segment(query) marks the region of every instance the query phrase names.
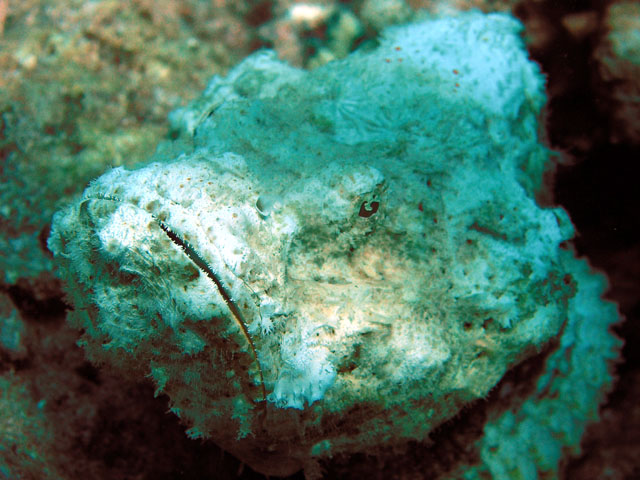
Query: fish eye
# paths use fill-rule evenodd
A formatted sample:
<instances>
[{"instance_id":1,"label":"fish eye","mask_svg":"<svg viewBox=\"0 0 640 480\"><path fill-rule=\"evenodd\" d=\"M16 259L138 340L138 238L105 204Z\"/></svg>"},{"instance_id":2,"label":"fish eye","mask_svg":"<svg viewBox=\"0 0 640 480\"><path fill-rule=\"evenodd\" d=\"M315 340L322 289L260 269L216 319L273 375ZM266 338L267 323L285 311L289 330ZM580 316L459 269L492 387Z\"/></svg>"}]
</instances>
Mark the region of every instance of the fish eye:
<instances>
[{"instance_id":1,"label":"fish eye","mask_svg":"<svg viewBox=\"0 0 640 480\"><path fill-rule=\"evenodd\" d=\"M378 211L379 205L379 201L374 201L370 202L364 201L361 205L358 215L361 217L366 218L370 217Z\"/></svg>"}]
</instances>

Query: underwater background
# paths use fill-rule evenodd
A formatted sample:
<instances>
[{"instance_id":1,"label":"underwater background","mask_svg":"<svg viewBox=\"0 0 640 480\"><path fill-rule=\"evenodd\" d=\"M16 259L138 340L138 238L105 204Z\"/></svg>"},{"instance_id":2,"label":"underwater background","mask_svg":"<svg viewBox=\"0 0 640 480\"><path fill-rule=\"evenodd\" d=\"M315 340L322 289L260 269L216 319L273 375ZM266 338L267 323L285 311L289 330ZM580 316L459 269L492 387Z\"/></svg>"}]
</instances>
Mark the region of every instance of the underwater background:
<instances>
[{"instance_id":1,"label":"underwater background","mask_svg":"<svg viewBox=\"0 0 640 480\"><path fill-rule=\"evenodd\" d=\"M614 328L624 341L614 389L600 409L600 418L583 436L580 456L562 461L561 478L640 478L640 381L639 327L640 301L640 203L637 188L640 148L640 7L634 1L421 1L368 0L350 2L238 1L0 1L0 478L264 478L212 443L188 438L178 418L168 412L167 397L154 395L152 383L132 382L88 362L76 342L79 334L64 323L68 306L47 247L52 214L81 194L88 182L114 166L133 166L149 157L160 140L169 136L167 114L198 96L213 75L221 75L259 48L271 48L292 65L312 69L372 43L384 27L418 19L428 14L475 8L485 12L511 12L524 23L526 48L548 78L543 136L548 146L559 154L557 171L548 173L548 195L539 201L566 208L576 228L575 250L610 279L608 299L616 302L624 321ZM484 418L483 402L477 402L431 434L431 443L411 445L405 452L378 458L365 455L337 456L323 466L326 478L443 478L464 457ZM537 374L535 357L509 372L511 382Z\"/></svg>"}]
</instances>

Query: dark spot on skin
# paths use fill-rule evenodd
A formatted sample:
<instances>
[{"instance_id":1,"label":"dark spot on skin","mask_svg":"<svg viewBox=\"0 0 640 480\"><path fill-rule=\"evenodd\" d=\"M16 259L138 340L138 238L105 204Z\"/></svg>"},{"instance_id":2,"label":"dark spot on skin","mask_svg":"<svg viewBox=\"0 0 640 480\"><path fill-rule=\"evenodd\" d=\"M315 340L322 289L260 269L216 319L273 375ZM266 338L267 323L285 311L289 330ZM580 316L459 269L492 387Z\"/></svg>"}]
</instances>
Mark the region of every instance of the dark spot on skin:
<instances>
[{"instance_id":1,"label":"dark spot on skin","mask_svg":"<svg viewBox=\"0 0 640 480\"><path fill-rule=\"evenodd\" d=\"M148 202L145 207L145 210L148 212L153 213L159 207L159 203L157 200L153 200L153 201Z\"/></svg>"},{"instance_id":2,"label":"dark spot on skin","mask_svg":"<svg viewBox=\"0 0 640 480\"><path fill-rule=\"evenodd\" d=\"M369 203L365 201L361 205L358 216L365 218L370 217L378 211L379 206L379 202L375 201Z\"/></svg>"}]
</instances>

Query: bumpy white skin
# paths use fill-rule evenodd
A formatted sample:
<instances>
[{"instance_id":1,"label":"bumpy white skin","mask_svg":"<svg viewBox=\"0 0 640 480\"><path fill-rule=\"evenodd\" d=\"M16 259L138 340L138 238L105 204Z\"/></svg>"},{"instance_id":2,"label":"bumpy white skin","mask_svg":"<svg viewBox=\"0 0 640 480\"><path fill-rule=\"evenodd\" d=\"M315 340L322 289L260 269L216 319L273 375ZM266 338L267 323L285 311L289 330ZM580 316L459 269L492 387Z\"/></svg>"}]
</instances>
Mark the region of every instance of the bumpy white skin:
<instances>
[{"instance_id":1,"label":"bumpy white skin","mask_svg":"<svg viewBox=\"0 0 640 480\"><path fill-rule=\"evenodd\" d=\"M150 375L195 436L211 437L261 472L286 475L320 457L425 439L430 431L470 402L486 395L512 365L540 350L563 329L576 292L575 265L558 246L574 233L563 210L539 208L533 197L548 157L536 139L537 116L544 101L542 76L527 59L517 36L519 25L507 16L470 14L391 30L377 50L306 73L281 64L270 51L254 54L224 78L215 78L199 100L170 117L180 138L173 146L161 146L153 163L133 172L116 168L93 183L79 202L55 216L50 242L77 308L72 319L85 330L84 341L91 356L135 375ZM187 152L175 160L164 158L180 148Z\"/></svg>"}]
</instances>

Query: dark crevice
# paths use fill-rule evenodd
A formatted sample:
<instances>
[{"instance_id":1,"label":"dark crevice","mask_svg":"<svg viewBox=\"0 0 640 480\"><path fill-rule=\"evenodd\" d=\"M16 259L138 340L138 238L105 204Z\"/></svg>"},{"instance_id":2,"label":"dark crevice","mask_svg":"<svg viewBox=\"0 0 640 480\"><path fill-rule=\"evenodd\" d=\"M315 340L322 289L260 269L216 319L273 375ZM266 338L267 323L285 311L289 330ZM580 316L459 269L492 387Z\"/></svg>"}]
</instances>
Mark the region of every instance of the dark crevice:
<instances>
[{"instance_id":1,"label":"dark crevice","mask_svg":"<svg viewBox=\"0 0 640 480\"><path fill-rule=\"evenodd\" d=\"M0 286L0 290L7 294L16 308L18 309L25 320L41 323L58 322L64 321L66 311L71 308L62 300L61 296L48 296L41 298L30 288L22 283L24 282L19 282L13 285L4 285Z\"/></svg>"}]
</instances>

